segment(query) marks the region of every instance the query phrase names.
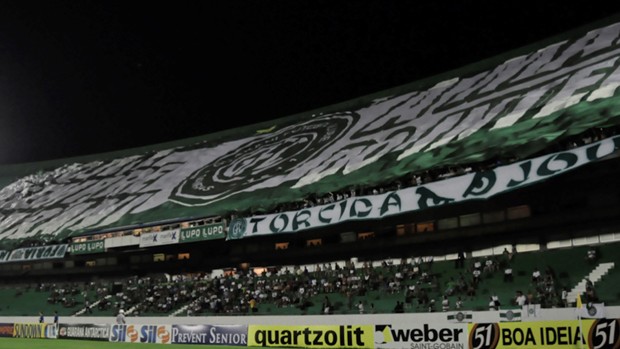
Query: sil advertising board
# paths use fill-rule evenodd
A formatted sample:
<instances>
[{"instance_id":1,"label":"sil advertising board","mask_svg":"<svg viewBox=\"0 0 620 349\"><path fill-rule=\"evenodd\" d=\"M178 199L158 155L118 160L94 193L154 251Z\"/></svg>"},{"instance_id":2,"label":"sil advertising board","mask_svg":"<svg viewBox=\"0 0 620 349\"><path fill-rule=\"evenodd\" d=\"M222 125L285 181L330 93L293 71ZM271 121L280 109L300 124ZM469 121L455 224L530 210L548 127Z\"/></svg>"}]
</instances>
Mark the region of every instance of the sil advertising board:
<instances>
[{"instance_id":1,"label":"sil advertising board","mask_svg":"<svg viewBox=\"0 0 620 349\"><path fill-rule=\"evenodd\" d=\"M109 341L112 342L141 343L146 343L171 344L171 325L147 325L133 324L131 325L111 325Z\"/></svg>"}]
</instances>

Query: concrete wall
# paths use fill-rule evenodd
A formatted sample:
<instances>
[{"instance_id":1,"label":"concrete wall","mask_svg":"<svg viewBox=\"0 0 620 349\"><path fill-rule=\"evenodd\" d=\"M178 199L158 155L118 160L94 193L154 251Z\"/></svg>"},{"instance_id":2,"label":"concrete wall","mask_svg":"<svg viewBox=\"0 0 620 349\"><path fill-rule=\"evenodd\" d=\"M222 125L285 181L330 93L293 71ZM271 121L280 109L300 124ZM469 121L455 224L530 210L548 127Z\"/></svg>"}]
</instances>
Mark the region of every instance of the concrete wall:
<instances>
[{"instance_id":1,"label":"concrete wall","mask_svg":"<svg viewBox=\"0 0 620 349\"><path fill-rule=\"evenodd\" d=\"M185 316L171 317L127 317L127 324L200 324L223 325L236 324L241 325L245 324L280 325L320 325L343 324L357 325L390 323L409 324L417 324L421 323L432 324L448 323L447 316L456 312L436 313L376 314L350 315L316 315L294 316L201 316L189 317ZM578 319L574 308L559 308L555 309L541 309L539 317L532 318L522 317L522 322L531 321L570 320ZM115 317L60 317L60 323L68 323L110 324L115 322ZM479 323L500 322L500 311L481 311L479 312L469 312L473 315L471 322ZM6 317L0 317L0 323L38 322L38 316L22 317ZM620 306L605 307L605 318L620 318ZM51 322L53 318L51 314L46 314L46 321Z\"/></svg>"}]
</instances>

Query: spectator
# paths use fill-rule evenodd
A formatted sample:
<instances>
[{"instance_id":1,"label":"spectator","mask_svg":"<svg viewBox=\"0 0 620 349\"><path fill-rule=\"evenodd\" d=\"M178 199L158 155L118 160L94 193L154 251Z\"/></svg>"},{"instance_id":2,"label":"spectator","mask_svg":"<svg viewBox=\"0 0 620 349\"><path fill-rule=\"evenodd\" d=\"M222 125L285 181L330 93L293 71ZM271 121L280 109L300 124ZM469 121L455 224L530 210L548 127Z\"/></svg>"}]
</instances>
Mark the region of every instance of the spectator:
<instances>
[{"instance_id":1,"label":"spectator","mask_svg":"<svg viewBox=\"0 0 620 349\"><path fill-rule=\"evenodd\" d=\"M494 310L498 310L498 308L494 299L493 300L493 296L491 296L490 299L489 305L489 309L490 311Z\"/></svg>"},{"instance_id":2,"label":"spectator","mask_svg":"<svg viewBox=\"0 0 620 349\"><path fill-rule=\"evenodd\" d=\"M331 303L327 295L324 298L323 304L322 306L324 315L325 314L331 314L332 312Z\"/></svg>"},{"instance_id":3,"label":"spectator","mask_svg":"<svg viewBox=\"0 0 620 349\"><path fill-rule=\"evenodd\" d=\"M442 311L446 312L450 310L449 300L447 296L444 295L442 301Z\"/></svg>"},{"instance_id":4,"label":"spectator","mask_svg":"<svg viewBox=\"0 0 620 349\"><path fill-rule=\"evenodd\" d=\"M465 263L465 256L463 251L462 250L458 252L458 256L456 260L455 261L455 268L459 269L464 267Z\"/></svg>"},{"instance_id":5,"label":"spectator","mask_svg":"<svg viewBox=\"0 0 620 349\"><path fill-rule=\"evenodd\" d=\"M364 306L361 300L360 300L358 304L358 309L360 314L364 314Z\"/></svg>"},{"instance_id":6,"label":"spectator","mask_svg":"<svg viewBox=\"0 0 620 349\"><path fill-rule=\"evenodd\" d=\"M40 310L39 315L39 323L44 323L44 316L42 312Z\"/></svg>"},{"instance_id":7,"label":"spectator","mask_svg":"<svg viewBox=\"0 0 620 349\"><path fill-rule=\"evenodd\" d=\"M463 306L463 302L460 296L458 296L456 302L455 301L455 306L456 310L461 310Z\"/></svg>"},{"instance_id":8,"label":"spectator","mask_svg":"<svg viewBox=\"0 0 620 349\"><path fill-rule=\"evenodd\" d=\"M528 290L528 293L526 299L527 297L527 304L535 304L534 299L534 295L532 291L530 290Z\"/></svg>"},{"instance_id":9,"label":"spectator","mask_svg":"<svg viewBox=\"0 0 620 349\"><path fill-rule=\"evenodd\" d=\"M564 307L568 307L568 291L567 287L563 287L561 295L562 303Z\"/></svg>"},{"instance_id":10,"label":"spectator","mask_svg":"<svg viewBox=\"0 0 620 349\"><path fill-rule=\"evenodd\" d=\"M485 274L491 274L494 272L495 268L494 262L490 256L489 256L485 259L485 263L483 269L483 270Z\"/></svg>"},{"instance_id":11,"label":"spectator","mask_svg":"<svg viewBox=\"0 0 620 349\"><path fill-rule=\"evenodd\" d=\"M474 269L472 273L473 275L473 283L474 287L477 287L480 281L481 272L480 269Z\"/></svg>"},{"instance_id":12,"label":"spectator","mask_svg":"<svg viewBox=\"0 0 620 349\"><path fill-rule=\"evenodd\" d=\"M525 296L522 291L516 291L516 295L515 300L516 305L521 306L525 305L527 300Z\"/></svg>"},{"instance_id":13,"label":"spectator","mask_svg":"<svg viewBox=\"0 0 620 349\"><path fill-rule=\"evenodd\" d=\"M122 325L127 323L126 322L124 311L123 309L120 309L118 314L116 318L116 324Z\"/></svg>"},{"instance_id":14,"label":"spectator","mask_svg":"<svg viewBox=\"0 0 620 349\"><path fill-rule=\"evenodd\" d=\"M257 302L255 298L253 297L251 297L248 303L249 303L249 307L251 312L254 313L256 313L258 310L257 306Z\"/></svg>"},{"instance_id":15,"label":"spectator","mask_svg":"<svg viewBox=\"0 0 620 349\"><path fill-rule=\"evenodd\" d=\"M402 302L398 301L397 302L394 308L394 313L404 313L404 304Z\"/></svg>"},{"instance_id":16,"label":"spectator","mask_svg":"<svg viewBox=\"0 0 620 349\"><path fill-rule=\"evenodd\" d=\"M428 305L428 312L434 312L435 310L435 299L431 299Z\"/></svg>"},{"instance_id":17,"label":"spectator","mask_svg":"<svg viewBox=\"0 0 620 349\"><path fill-rule=\"evenodd\" d=\"M504 282L512 282L513 280L513 271L511 267L509 266L508 265L504 271Z\"/></svg>"},{"instance_id":18,"label":"spectator","mask_svg":"<svg viewBox=\"0 0 620 349\"><path fill-rule=\"evenodd\" d=\"M541 273L538 268L535 268L533 272L532 273L532 277L531 279L534 284L536 284L540 281Z\"/></svg>"},{"instance_id":19,"label":"spectator","mask_svg":"<svg viewBox=\"0 0 620 349\"><path fill-rule=\"evenodd\" d=\"M589 263L595 263L597 259L597 252L595 248L594 247L590 247L587 252L586 259Z\"/></svg>"},{"instance_id":20,"label":"spectator","mask_svg":"<svg viewBox=\"0 0 620 349\"><path fill-rule=\"evenodd\" d=\"M59 320L59 316L57 311L54 311L54 321L53 319L55 326L58 326Z\"/></svg>"},{"instance_id":21,"label":"spectator","mask_svg":"<svg viewBox=\"0 0 620 349\"><path fill-rule=\"evenodd\" d=\"M502 253L506 261L510 261L511 254L510 253L506 247L505 247Z\"/></svg>"},{"instance_id":22,"label":"spectator","mask_svg":"<svg viewBox=\"0 0 620 349\"><path fill-rule=\"evenodd\" d=\"M494 293L491 297L491 299L494 303L496 310L500 310L501 303L498 296L495 294Z\"/></svg>"}]
</instances>

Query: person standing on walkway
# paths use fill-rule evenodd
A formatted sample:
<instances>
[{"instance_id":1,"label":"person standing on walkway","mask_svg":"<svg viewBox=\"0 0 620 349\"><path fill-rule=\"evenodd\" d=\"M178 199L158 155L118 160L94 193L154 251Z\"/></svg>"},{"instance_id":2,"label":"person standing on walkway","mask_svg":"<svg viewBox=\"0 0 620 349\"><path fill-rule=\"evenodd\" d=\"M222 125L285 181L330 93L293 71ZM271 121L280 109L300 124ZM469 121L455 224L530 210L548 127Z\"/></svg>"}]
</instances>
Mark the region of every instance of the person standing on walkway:
<instances>
[{"instance_id":1,"label":"person standing on walkway","mask_svg":"<svg viewBox=\"0 0 620 349\"><path fill-rule=\"evenodd\" d=\"M120 309L118 314L116 318L116 323L120 325L122 325L126 323L126 321L124 311L123 309Z\"/></svg>"}]
</instances>

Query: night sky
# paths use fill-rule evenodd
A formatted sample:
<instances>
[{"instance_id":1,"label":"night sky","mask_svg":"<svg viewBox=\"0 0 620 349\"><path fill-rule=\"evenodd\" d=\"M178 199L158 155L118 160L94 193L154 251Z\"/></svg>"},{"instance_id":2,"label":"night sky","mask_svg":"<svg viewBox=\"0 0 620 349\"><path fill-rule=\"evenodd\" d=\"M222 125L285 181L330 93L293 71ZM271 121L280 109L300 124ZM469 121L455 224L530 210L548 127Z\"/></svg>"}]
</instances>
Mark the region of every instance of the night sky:
<instances>
[{"instance_id":1,"label":"night sky","mask_svg":"<svg viewBox=\"0 0 620 349\"><path fill-rule=\"evenodd\" d=\"M0 2L0 164L21 163L105 152L193 137L264 120L279 118L326 106L408 83L467 65L619 13L620 1L591 1L572 4L567 1L394 1L88 1L84 0L4 1Z\"/></svg>"}]
</instances>

